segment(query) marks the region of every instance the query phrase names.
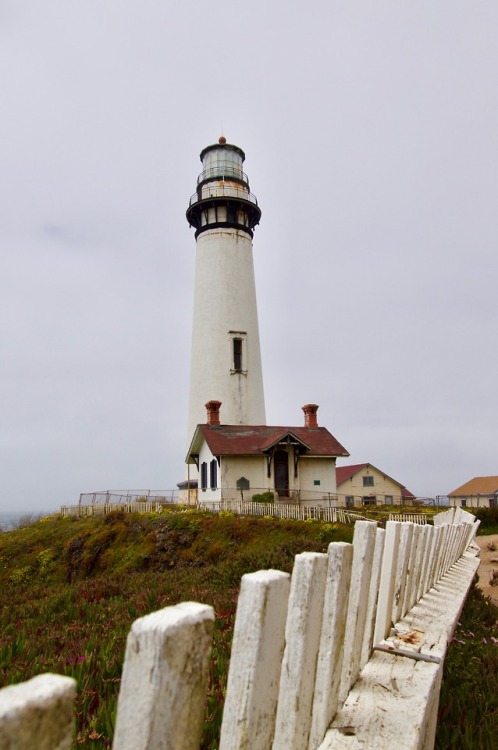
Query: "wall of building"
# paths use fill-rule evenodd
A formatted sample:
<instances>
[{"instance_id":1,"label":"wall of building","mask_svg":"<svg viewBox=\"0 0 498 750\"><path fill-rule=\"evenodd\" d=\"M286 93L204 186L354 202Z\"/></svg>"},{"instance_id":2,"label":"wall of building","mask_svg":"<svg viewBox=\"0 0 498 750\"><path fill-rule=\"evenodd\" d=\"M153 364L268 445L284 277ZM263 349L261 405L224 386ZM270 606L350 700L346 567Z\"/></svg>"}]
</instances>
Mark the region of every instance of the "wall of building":
<instances>
[{"instance_id":1,"label":"wall of building","mask_svg":"<svg viewBox=\"0 0 498 750\"><path fill-rule=\"evenodd\" d=\"M241 499L241 493L237 486L237 482L242 478L249 480L249 489L243 491L243 498L247 500L252 500L252 495L261 493L272 489L272 479L267 479L266 456L234 456L222 458L222 475L223 499Z\"/></svg>"},{"instance_id":2,"label":"wall of building","mask_svg":"<svg viewBox=\"0 0 498 750\"><path fill-rule=\"evenodd\" d=\"M301 457L299 461L298 480L300 492L299 496L302 504L319 506L324 505L336 505L336 485L335 462L335 458L315 457Z\"/></svg>"},{"instance_id":3,"label":"wall of building","mask_svg":"<svg viewBox=\"0 0 498 750\"><path fill-rule=\"evenodd\" d=\"M468 508L477 508L481 507L486 508L492 507L496 504L497 500L493 494L489 495L474 495L453 497L449 495L449 502L450 506L454 506Z\"/></svg>"}]
</instances>

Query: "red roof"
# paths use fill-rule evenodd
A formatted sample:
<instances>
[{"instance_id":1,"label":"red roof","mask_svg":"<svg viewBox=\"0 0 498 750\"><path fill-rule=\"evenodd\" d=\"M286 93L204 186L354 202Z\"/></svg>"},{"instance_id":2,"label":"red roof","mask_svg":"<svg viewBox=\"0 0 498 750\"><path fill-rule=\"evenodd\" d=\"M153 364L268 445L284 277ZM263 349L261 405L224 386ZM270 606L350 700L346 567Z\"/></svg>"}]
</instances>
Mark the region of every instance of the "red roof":
<instances>
[{"instance_id":1,"label":"red roof","mask_svg":"<svg viewBox=\"0 0 498 750\"><path fill-rule=\"evenodd\" d=\"M407 498L416 498L409 490L396 480L389 476L372 465L367 463L353 465L341 466L336 466L336 482L338 487L343 483L365 468L370 467L387 477L400 486L402 497Z\"/></svg>"},{"instance_id":2,"label":"red roof","mask_svg":"<svg viewBox=\"0 0 498 750\"><path fill-rule=\"evenodd\" d=\"M325 427L312 428L302 427L268 426L229 425L211 426L204 424L199 424L195 435L201 434L213 455L260 455L288 436L297 440L303 446L305 455L334 457L350 455L347 451ZM191 452L195 452L196 437L194 436Z\"/></svg>"}]
</instances>

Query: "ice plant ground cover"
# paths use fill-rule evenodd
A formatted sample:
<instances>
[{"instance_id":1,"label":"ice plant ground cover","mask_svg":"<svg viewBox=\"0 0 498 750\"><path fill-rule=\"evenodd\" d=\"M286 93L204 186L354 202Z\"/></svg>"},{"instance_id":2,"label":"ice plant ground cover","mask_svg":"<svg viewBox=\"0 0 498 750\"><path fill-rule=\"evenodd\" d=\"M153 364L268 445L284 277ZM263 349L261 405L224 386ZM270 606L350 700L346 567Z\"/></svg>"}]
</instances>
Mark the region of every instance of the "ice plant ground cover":
<instances>
[{"instance_id":1,"label":"ice plant ground cover","mask_svg":"<svg viewBox=\"0 0 498 750\"><path fill-rule=\"evenodd\" d=\"M75 677L78 683L76 747L110 748L126 637L134 618L186 599L213 605L216 612L216 627L202 748L215 750L218 741L236 602L241 575L266 567L291 571L294 555L302 551L324 551L330 541L351 541L353 528L315 522L297 522L178 511L156 516L115 514L102 518L78 519L51 517L0 537L0 685L12 684L48 671ZM496 697L498 657L496 613L477 593L470 598L461 619L462 624L449 651L441 704L438 744L439 748L495 747L498 713ZM478 736L480 744L468 744Z\"/></svg>"}]
</instances>

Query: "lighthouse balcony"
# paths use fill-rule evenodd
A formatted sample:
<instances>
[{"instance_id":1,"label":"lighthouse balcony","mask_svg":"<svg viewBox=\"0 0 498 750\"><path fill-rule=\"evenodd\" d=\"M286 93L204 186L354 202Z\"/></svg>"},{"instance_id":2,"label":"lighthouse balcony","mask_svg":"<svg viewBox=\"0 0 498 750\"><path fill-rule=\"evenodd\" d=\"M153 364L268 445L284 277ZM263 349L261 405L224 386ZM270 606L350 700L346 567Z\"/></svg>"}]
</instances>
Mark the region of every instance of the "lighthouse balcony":
<instances>
[{"instance_id":1,"label":"lighthouse balcony","mask_svg":"<svg viewBox=\"0 0 498 750\"><path fill-rule=\"evenodd\" d=\"M189 207L201 201L219 198L234 198L258 206L258 202L256 196L247 190L232 183L228 183L221 181L213 184L211 183L206 184L190 197Z\"/></svg>"}]
</instances>

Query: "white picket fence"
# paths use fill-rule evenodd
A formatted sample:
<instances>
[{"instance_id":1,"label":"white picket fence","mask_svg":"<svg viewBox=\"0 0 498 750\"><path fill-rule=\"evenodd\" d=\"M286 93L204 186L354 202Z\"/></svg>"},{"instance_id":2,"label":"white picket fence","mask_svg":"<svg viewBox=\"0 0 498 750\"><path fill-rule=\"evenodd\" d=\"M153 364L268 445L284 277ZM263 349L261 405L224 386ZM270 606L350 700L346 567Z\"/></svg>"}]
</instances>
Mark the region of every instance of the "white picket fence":
<instances>
[{"instance_id":1,"label":"white picket fence","mask_svg":"<svg viewBox=\"0 0 498 750\"><path fill-rule=\"evenodd\" d=\"M474 538L478 525L473 516L457 508L435 516L435 526L389 521L385 531L369 521L356 522L353 544L331 543L327 553L303 553L296 556L292 575L277 571L261 571L243 576L237 609L219 750L325 750L371 748L379 750L429 750L433 747L441 679L446 649L478 566ZM199 750L215 612L208 606L190 602L169 607L135 621L128 636L113 746L115 750ZM68 750L71 746L74 680L46 674L0 691L0 750Z\"/></svg>"},{"instance_id":2,"label":"white picket fence","mask_svg":"<svg viewBox=\"0 0 498 750\"><path fill-rule=\"evenodd\" d=\"M305 520L314 519L334 523L338 522L347 524L354 523L358 520L368 520L357 512L338 507L309 506L283 503L261 503L243 500L220 500L218 501L199 501L198 506L203 511L216 513L223 512L229 512L240 515L247 515L262 516L296 520Z\"/></svg>"}]
</instances>

